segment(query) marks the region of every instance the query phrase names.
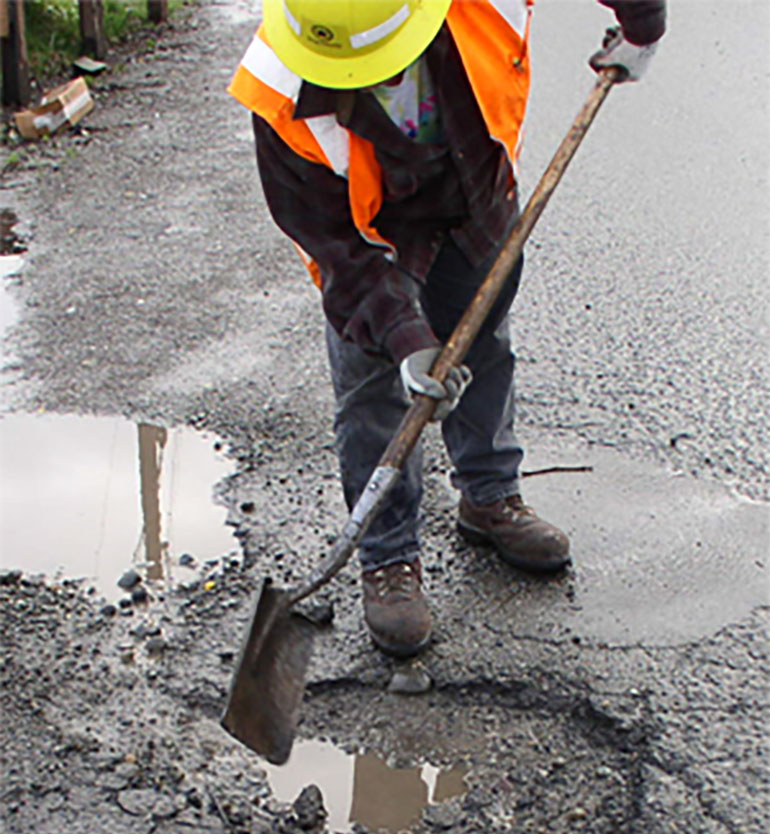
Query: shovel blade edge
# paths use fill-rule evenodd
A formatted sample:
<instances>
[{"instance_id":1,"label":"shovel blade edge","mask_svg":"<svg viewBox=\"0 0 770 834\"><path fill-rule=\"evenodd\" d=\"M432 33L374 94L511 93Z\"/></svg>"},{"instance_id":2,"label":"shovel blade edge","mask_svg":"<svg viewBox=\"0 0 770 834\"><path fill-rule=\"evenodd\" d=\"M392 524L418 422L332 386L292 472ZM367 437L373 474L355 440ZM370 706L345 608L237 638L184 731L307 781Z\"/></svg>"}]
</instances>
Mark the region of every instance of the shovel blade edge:
<instances>
[{"instance_id":1,"label":"shovel blade edge","mask_svg":"<svg viewBox=\"0 0 770 834\"><path fill-rule=\"evenodd\" d=\"M237 740L273 764L283 765L290 756L304 690L306 673L312 653L314 629L311 623L299 614L291 611L288 592L273 587L268 577L263 583L231 683L226 706L220 721L221 726Z\"/></svg>"}]
</instances>

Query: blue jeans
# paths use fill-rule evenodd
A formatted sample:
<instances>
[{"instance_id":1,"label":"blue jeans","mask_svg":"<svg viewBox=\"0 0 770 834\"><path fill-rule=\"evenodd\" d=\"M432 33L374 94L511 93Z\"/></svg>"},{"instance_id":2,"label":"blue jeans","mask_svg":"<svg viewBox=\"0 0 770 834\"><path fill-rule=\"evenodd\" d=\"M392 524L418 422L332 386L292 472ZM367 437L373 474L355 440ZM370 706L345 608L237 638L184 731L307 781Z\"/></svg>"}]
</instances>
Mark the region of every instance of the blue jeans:
<instances>
[{"instance_id":1,"label":"blue jeans","mask_svg":"<svg viewBox=\"0 0 770 834\"><path fill-rule=\"evenodd\" d=\"M465 360L474 377L454 411L441 424L443 439L453 467L451 481L473 504L486 505L518 492L518 472L523 453L514 436L513 354L509 334L508 313L518 288L523 260L518 260ZM346 503L352 508L410 404L400 377L399 367L386 358L368 355L349 342L344 342L328 323L326 329L330 366L336 401L334 428ZM422 452L418 443L385 505L370 526L359 544L359 557L364 570L419 556L418 516L422 492ZM494 258L474 269L451 239L447 238L421 291L421 306L435 334L442 342L446 341L494 262Z\"/></svg>"}]
</instances>

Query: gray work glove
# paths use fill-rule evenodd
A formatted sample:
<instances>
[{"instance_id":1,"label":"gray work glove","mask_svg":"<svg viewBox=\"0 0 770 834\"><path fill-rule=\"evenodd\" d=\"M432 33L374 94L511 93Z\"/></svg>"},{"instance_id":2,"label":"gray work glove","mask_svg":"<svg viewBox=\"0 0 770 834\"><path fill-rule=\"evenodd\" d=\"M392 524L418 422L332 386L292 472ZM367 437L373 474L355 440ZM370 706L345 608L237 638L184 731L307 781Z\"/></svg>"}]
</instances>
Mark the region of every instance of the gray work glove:
<instances>
[{"instance_id":1,"label":"gray work glove","mask_svg":"<svg viewBox=\"0 0 770 834\"><path fill-rule=\"evenodd\" d=\"M638 46L629 42L624 38L620 26L607 28L601 49L592 55L589 61L590 66L598 73L602 68L615 66L621 68L622 74L618 79L619 82L640 80L645 72L657 48L657 42L642 46Z\"/></svg>"},{"instance_id":2,"label":"gray work glove","mask_svg":"<svg viewBox=\"0 0 770 834\"><path fill-rule=\"evenodd\" d=\"M452 368L443 384L432 378L429 373L442 348L433 347L419 350L409 355L401 362L400 370L403 383L408 392L424 394L439 401L432 418L433 421L443 421L455 407L472 378L471 370L465 365Z\"/></svg>"}]
</instances>

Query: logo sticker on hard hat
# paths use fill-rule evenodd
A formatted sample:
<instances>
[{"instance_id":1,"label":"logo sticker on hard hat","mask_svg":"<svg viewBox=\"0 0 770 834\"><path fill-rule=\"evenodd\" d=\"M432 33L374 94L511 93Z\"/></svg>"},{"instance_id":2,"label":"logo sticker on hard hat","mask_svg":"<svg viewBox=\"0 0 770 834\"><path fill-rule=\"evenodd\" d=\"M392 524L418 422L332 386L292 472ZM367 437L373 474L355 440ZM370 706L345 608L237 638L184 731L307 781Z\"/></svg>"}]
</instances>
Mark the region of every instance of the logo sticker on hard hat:
<instances>
[{"instance_id":1,"label":"logo sticker on hard hat","mask_svg":"<svg viewBox=\"0 0 770 834\"><path fill-rule=\"evenodd\" d=\"M334 33L328 28L324 26L320 25L314 25L311 29L312 34L320 40L323 41L332 41L334 38Z\"/></svg>"},{"instance_id":2,"label":"logo sticker on hard hat","mask_svg":"<svg viewBox=\"0 0 770 834\"><path fill-rule=\"evenodd\" d=\"M334 31L323 25L317 24L312 26L308 37L312 42L322 46L337 48L341 47L340 42L335 42L335 35Z\"/></svg>"}]
</instances>

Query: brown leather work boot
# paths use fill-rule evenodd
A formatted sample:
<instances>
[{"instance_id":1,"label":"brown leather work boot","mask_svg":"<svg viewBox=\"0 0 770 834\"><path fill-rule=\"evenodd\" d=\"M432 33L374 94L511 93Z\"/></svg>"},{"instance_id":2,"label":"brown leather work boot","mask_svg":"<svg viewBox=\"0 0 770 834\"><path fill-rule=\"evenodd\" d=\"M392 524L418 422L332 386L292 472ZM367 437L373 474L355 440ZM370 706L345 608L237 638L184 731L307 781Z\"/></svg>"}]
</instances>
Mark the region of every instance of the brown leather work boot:
<instances>
[{"instance_id":1,"label":"brown leather work boot","mask_svg":"<svg viewBox=\"0 0 770 834\"><path fill-rule=\"evenodd\" d=\"M492 545L504 561L520 569L532 572L547 572L558 571L570 563L568 537L561 530L539 518L531 507L525 505L520 495L515 494L488 506L475 506L463 497L459 506L458 532L471 543Z\"/></svg>"},{"instance_id":2,"label":"brown leather work boot","mask_svg":"<svg viewBox=\"0 0 770 834\"><path fill-rule=\"evenodd\" d=\"M362 575L365 620L373 640L383 652L400 657L407 657L417 654L429 641L432 627L431 618L421 586L421 563L417 562L400 562L365 571Z\"/></svg>"}]
</instances>

